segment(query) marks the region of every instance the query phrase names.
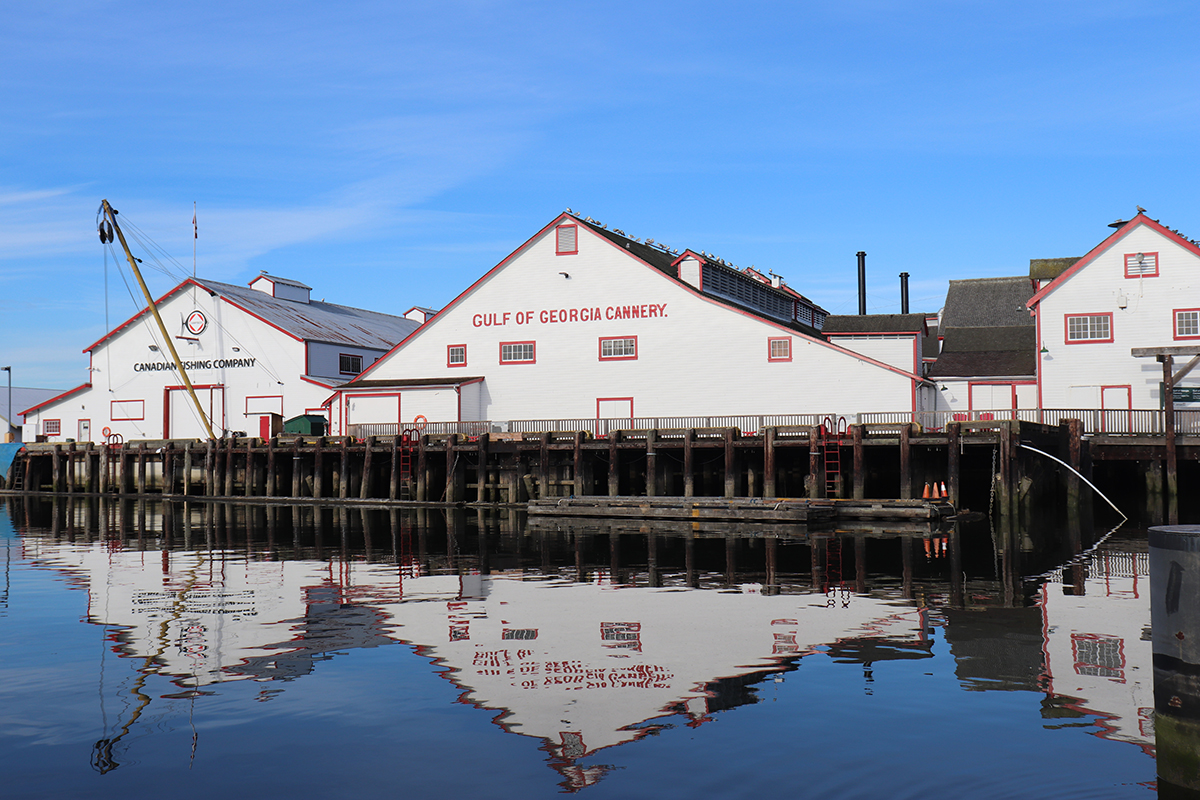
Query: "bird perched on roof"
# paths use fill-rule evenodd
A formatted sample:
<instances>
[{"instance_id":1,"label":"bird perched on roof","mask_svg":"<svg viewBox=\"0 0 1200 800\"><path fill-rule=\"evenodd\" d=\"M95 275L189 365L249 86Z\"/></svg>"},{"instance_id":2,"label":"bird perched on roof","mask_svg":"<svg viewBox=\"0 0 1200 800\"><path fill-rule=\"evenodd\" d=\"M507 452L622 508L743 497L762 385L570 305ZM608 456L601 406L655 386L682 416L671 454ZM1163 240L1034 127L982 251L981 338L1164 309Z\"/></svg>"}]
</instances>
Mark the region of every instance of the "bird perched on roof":
<instances>
[{"instance_id":1,"label":"bird perched on roof","mask_svg":"<svg viewBox=\"0 0 1200 800\"><path fill-rule=\"evenodd\" d=\"M1136 205L1138 206L1135 206L1138 213L1145 213L1146 209L1140 206L1141 205Z\"/></svg>"}]
</instances>

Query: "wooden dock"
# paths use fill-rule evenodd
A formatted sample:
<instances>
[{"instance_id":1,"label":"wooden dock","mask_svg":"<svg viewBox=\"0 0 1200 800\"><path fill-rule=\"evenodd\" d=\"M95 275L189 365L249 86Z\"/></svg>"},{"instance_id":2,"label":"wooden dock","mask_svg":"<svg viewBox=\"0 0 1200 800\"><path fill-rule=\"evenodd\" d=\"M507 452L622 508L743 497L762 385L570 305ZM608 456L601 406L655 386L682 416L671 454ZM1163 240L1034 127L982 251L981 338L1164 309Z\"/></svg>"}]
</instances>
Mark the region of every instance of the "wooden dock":
<instances>
[{"instance_id":1,"label":"wooden dock","mask_svg":"<svg viewBox=\"0 0 1200 800\"><path fill-rule=\"evenodd\" d=\"M748 523L796 523L815 524L846 520L938 520L952 516L955 510L949 503L929 500L880 500L864 501L828 499L780 498L606 497L570 497L529 501L528 507L529 517L597 517L609 519L631 519L697 521L732 521Z\"/></svg>"}]
</instances>

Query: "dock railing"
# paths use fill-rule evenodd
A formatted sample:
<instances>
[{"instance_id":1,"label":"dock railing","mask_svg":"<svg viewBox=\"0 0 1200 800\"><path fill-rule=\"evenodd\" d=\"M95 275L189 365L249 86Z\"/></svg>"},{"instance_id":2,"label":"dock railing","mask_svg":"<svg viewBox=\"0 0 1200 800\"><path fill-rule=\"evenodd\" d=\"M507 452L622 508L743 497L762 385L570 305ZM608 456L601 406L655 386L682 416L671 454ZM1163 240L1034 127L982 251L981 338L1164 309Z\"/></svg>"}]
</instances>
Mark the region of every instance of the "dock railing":
<instances>
[{"instance_id":1,"label":"dock railing","mask_svg":"<svg viewBox=\"0 0 1200 800\"><path fill-rule=\"evenodd\" d=\"M348 425L348 434L356 438L397 436L407 429L415 429L423 433L444 435L454 433L475 437L483 433L539 433L547 431L586 431L596 438L606 437L614 430L714 429L735 428L745 435L754 435L773 427L817 426L832 420L844 419L848 425L867 425L876 433L914 423L931 432L941 431L954 422L971 423L970 427L977 429L1014 420L1057 426L1065 419L1081 419L1084 433L1107 435L1162 435L1165 431L1165 413L1160 409L975 409L910 412L875 412L852 414L813 414L541 419L497 421L437 421L413 423L373 423ZM1176 433L1182 435L1200 435L1200 410L1175 410Z\"/></svg>"}]
</instances>

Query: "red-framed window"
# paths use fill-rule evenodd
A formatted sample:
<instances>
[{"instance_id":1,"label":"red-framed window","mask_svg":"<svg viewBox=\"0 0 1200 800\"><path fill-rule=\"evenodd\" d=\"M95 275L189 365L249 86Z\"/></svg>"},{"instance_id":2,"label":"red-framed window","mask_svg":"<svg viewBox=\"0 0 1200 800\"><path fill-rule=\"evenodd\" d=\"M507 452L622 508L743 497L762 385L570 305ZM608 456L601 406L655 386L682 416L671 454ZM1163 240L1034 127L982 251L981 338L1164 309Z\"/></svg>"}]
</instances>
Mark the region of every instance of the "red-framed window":
<instances>
[{"instance_id":1,"label":"red-framed window","mask_svg":"<svg viewBox=\"0 0 1200 800\"><path fill-rule=\"evenodd\" d=\"M1065 344L1113 342L1113 313L1109 313L1085 315L1066 315L1064 320L1065 326Z\"/></svg>"},{"instance_id":2,"label":"red-framed window","mask_svg":"<svg viewBox=\"0 0 1200 800\"><path fill-rule=\"evenodd\" d=\"M114 400L110 401L110 419L114 421L140 421L144 420L144 412L145 400Z\"/></svg>"},{"instance_id":3,"label":"red-framed window","mask_svg":"<svg viewBox=\"0 0 1200 800\"><path fill-rule=\"evenodd\" d=\"M61 435L61 419L47 419L43 421L43 434L47 436L56 436Z\"/></svg>"},{"instance_id":4,"label":"red-framed window","mask_svg":"<svg viewBox=\"0 0 1200 800\"><path fill-rule=\"evenodd\" d=\"M790 362L792 359L792 342L791 337L770 337L768 340L768 362Z\"/></svg>"},{"instance_id":5,"label":"red-framed window","mask_svg":"<svg viewBox=\"0 0 1200 800\"><path fill-rule=\"evenodd\" d=\"M363 358L361 355L349 354L339 354L339 370L340 374L358 375L363 371Z\"/></svg>"},{"instance_id":6,"label":"red-framed window","mask_svg":"<svg viewBox=\"0 0 1200 800\"><path fill-rule=\"evenodd\" d=\"M500 364L513 364L536 363L536 345L534 341L525 341L521 342L500 342Z\"/></svg>"},{"instance_id":7,"label":"red-framed window","mask_svg":"<svg viewBox=\"0 0 1200 800\"><path fill-rule=\"evenodd\" d=\"M565 224L556 227L555 235L556 237L556 255L573 255L578 253L578 226L574 224Z\"/></svg>"},{"instance_id":8,"label":"red-framed window","mask_svg":"<svg viewBox=\"0 0 1200 800\"><path fill-rule=\"evenodd\" d=\"M1075 674L1124 680L1126 660L1123 650L1124 640L1118 637L1081 633L1072 633L1071 640Z\"/></svg>"},{"instance_id":9,"label":"red-framed window","mask_svg":"<svg viewBox=\"0 0 1200 800\"><path fill-rule=\"evenodd\" d=\"M1159 252L1139 252L1124 255L1125 273L1125 278L1157 277L1159 273L1159 266L1158 262Z\"/></svg>"},{"instance_id":10,"label":"red-framed window","mask_svg":"<svg viewBox=\"0 0 1200 800\"><path fill-rule=\"evenodd\" d=\"M637 337L599 337L599 360L634 360L638 359Z\"/></svg>"},{"instance_id":11,"label":"red-framed window","mask_svg":"<svg viewBox=\"0 0 1200 800\"><path fill-rule=\"evenodd\" d=\"M447 346L447 367L465 367L467 364L467 348L466 344L452 344Z\"/></svg>"},{"instance_id":12,"label":"red-framed window","mask_svg":"<svg viewBox=\"0 0 1200 800\"><path fill-rule=\"evenodd\" d=\"M1186 339L1200 339L1200 309L1177 309L1173 310L1174 328L1174 336L1175 340Z\"/></svg>"}]
</instances>

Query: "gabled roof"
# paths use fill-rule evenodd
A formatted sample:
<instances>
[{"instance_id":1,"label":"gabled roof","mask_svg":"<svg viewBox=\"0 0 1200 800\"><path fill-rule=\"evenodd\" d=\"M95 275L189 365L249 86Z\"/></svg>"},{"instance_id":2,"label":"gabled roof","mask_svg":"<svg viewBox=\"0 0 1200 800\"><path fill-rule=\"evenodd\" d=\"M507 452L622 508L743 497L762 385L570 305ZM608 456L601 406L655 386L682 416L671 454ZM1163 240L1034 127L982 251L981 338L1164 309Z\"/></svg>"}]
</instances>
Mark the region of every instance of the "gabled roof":
<instances>
[{"instance_id":1,"label":"gabled roof","mask_svg":"<svg viewBox=\"0 0 1200 800\"><path fill-rule=\"evenodd\" d=\"M12 408L8 408L8 392L4 389L0 389L0 420L5 420L12 424L18 424L16 418L22 413L18 410L36 407L62 394L60 389L44 389L14 386L11 390L12 402Z\"/></svg>"},{"instance_id":2,"label":"gabled roof","mask_svg":"<svg viewBox=\"0 0 1200 800\"><path fill-rule=\"evenodd\" d=\"M657 270L686 291L696 294L709 302L726 307L784 329L792 330L820 344L881 368L926 383L922 377L831 343L825 340L818 331L796 322L791 324L773 318L724 297L702 292L687 282L679 279L675 263L683 257L662 249L630 239L623 235L589 223L570 212L563 212L529 238L445 306L431 322L442 317L473 293L477 288L526 251L532 243L564 223L581 224L618 248L626 251L637 260ZM427 328L428 324L414 331L352 380L337 389L343 390L365 385L371 380L368 375L389 360L390 356L405 345L411 338ZM727 267L733 273L750 282L758 284L754 279L738 270ZM790 290L782 295L790 301L795 293ZM769 286L769 290L778 291Z\"/></svg>"},{"instance_id":3,"label":"gabled roof","mask_svg":"<svg viewBox=\"0 0 1200 800\"><path fill-rule=\"evenodd\" d=\"M902 314L834 315L826 318L822 333L827 335L867 333L910 333L924 336L927 332L926 314Z\"/></svg>"},{"instance_id":4,"label":"gabled roof","mask_svg":"<svg viewBox=\"0 0 1200 800\"><path fill-rule=\"evenodd\" d=\"M252 284L260 279L267 279L274 283L305 289L311 290L311 287L297 280L276 276L264 271L259 274L248 283Z\"/></svg>"},{"instance_id":5,"label":"gabled roof","mask_svg":"<svg viewBox=\"0 0 1200 800\"><path fill-rule=\"evenodd\" d=\"M1145 226L1195 255L1200 256L1200 246L1176 232L1168 229L1155 220L1148 218L1143 212L1139 212L1136 216L1117 229L1103 241L1046 285L1029 300L1030 307L1036 305L1115 244L1138 227Z\"/></svg>"},{"instance_id":6,"label":"gabled roof","mask_svg":"<svg viewBox=\"0 0 1200 800\"><path fill-rule=\"evenodd\" d=\"M1034 290L1030 278L1025 276L956 280L951 279L941 323L943 333L948 336L950 328L983 327L1031 326L1035 323L1029 312L1028 304Z\"/></svg>"},{"instance_id":7,"label":"gabled roof","mask_svg":"<svg viewBox=\"0 0 1200 800\"><path fill-rule=\"evenodd\" d=\"M205 279L187 279L155 301L157 305L190 286L198 287L256 317L297 340L348 345L379 350L388 350L418 327L415 321L396 316L324 302L299 303L277 298L249 287L232 285ZM127 321L84 349L84 353L92 350L146 315L149 309L143 309Z\"/></svg>"},{"instance_id":8,"label":"gabled roof","mask_svg":"<svg viewBox=\"0 0 1200 800\"><path fill-rule=\"evenodd\" d=\"M22 416L26 415L47 406L74 395L84 390L91 389L92 383L86 383L82 385L56 395L32 406L18 413Z\"/></svg>"},{"instance_id":9,"label":"gabled roof","mask_svg":"<svg viewBox=\"0 0 1200 800\"><path fill-rule=\"evenodd\" d=\"M1023 325L1021 326L954 328L946 329L941 352L928 373L930 379L986 377L1034 377L1036 370L1036 327Z\"/></svg>"}]
</instances>

